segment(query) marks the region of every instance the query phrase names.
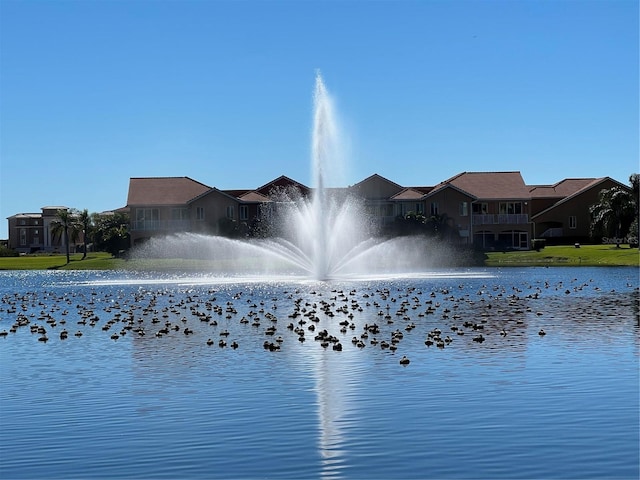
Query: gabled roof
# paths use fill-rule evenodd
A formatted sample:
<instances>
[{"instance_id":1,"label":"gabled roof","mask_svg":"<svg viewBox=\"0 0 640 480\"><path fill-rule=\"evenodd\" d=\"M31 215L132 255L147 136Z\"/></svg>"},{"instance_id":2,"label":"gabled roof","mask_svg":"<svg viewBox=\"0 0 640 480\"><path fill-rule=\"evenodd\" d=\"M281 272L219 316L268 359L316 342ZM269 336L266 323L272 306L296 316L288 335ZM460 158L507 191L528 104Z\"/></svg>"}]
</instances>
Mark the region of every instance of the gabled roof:
<instances>
[{"instance_id":1,"label":"gabled roof","mask_svg":"<svg viewBox=\"0 0 640 480\"><path fill-rule=\"evenodd\" d=\"M185 204L190 200L210 190L211 188L188 177L147 177L143 178L130 178L127 206L134 205L180 205Z\"/></svg>"},{"instance_id":2,"label":"gabled roof","mask_svg":"<svg viewBox=\"0 0 640 480\"><path fill-rule=\"evenodd\" d=\"M594 178L574 178L572 179L564 179L552 185L544 185L528 186L532 198L563 198L572 195L582 189L599 180Z\"/></svg>"},{"instance_id":3,"label":"gabled roof","mask_svg":"<svg viewBox=\"0 0 640 480\"><path fill-rule=\"evenodd\" d=\"M420 192L424 195L425 195L431 192L435 187L433 186L415 186L413 187L409 187L413 190L416 190Z\"/></svg>"},{"instance_id":4,"label":"gabled roof","mask_svg":"<svg viewBox=\"0 0 640 480\"><path fill-rule=\"evenodd\" d=\"M247 193L253 191L249 189L236 189L230 190L226 189L224 190L220 190L227 194L232 196L238 198Z\"/></svg>"},{"instance_id":5,"label":"gabled roof","mask_svg":"<svg viewBox=\"0 0 640 480\"><path fill-rule=\"evenodd\" d=\"M243 202L252 203L262 203L271 202L270 198L255 191L249 191L244 194L236 197Z\"/></svg>"},{"instance_id":6,"label":"gabled roof","mask_svg":"<svg viewBox=\"0 0 640 480\"><path fill-rule=\"evenodd\" d=\"M522 178L520 172L463 172L437 185L430 193L430 196L438 191L448 187L452 187L479 200L520 199L530 199L529 191Z\"/></svg>"},{"instance_id":7,"label":"gabled roof","mask_svg":"<svg viewBox=\"0 0 640 480\"><path fill-rule=\"evenodd\" d=\"M354 192L356 195L363 196L369 199L388 199L404 190L404 187L377 174L374 174L348 188L350 192Z\"/></svg>"},{"instance_id":8,"label":"gabled roof","mask_svg":"<svg viewBox=\"0 0 640 480\"><path fill-rule=\"evenodd\" d=\"M238 198L231 195L225 191L223 191L215 187L213 187L198 195L186 202L190 204L202 198L212 194L217 194L237 202Z\"/></svg>"},{"instance_id":9,"label":"gabled roof","mask_svg":"<svg viewBox=\"0 0 640 480\"><path fill-rule=\"evenodd\" d=\"M424 197L424 193L413 188L406 188L398 193L394 195L389 199L399 201L419 200Z\"/></svg>"},{"instance_id":10,"label":"gabled roof","mask_svg":"<svg viewBox=\"0 0 640 480\"><path fill-rule=\"evenodd\" d=\"M256 189L257 192L264 195L268 195L273 188L280 187L294 187L299 189L302 194L309 194L310 188L288 177L282 175L275 179Z\"/></svg>"},{"instance_id":11,"label":"gabled roof","mask_svg":"<svg viewBox=\"0 0 640 480\"><path fill-rule=\"evenodd\" d=\"M351 186L351 188L357 188L373 181L380 181L393 186L399 189L403 188L402 186L376 173L366 178L359 182Z\"/></svg>"},{"instance_id":12,"label":"gabled roof","mask_svg":"<svg viewBox=\"0 0 640 480\"><path fill-rule=\"evenodd\" d=\"M630 189L629 187L609 177L602 177L600 178L594 179L586 185L574 193L563 198L549 207L537 213L531 217L532 219L536 218L561 205L573 199L587 191L597 187L606 181L610 181L621 187L626 189Z\"/></svg>"}]
</instances>

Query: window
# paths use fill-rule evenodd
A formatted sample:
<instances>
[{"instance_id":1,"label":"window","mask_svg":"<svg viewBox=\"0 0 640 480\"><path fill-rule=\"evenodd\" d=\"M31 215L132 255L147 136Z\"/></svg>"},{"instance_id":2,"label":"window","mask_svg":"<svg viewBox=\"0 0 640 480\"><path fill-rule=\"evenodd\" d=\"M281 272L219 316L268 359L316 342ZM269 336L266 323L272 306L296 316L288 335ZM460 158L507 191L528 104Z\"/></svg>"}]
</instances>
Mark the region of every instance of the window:
<instances>
[{"instance_id":1,"label":"window","mask_svg":"<svg viewBox=\"0 0 640 480\"><path fill-rule=\"evenodd\" d=\"M569 229L576 229L577 227L577 217L575 216L569 216Z\"/></svg>"},{"instance_id":2,"label":"window","mask_svg":"<svg viewBox=\"0 0 640 480\"><path fill-rule=\"evenodd\" d=\"M416 214L421 215L423 215L424 214L423 203L420 202L415 204L415 210Z\"/></svg>"},{"instance_id":3,"label":"window","mask_svg":"<svg viewBox=\"0 0 640 480\"><path fill-rule=\"evenodd\" d=\"M20 229L20 245L22 246L26 246L27 244L27 234L26 229L22 228L24 229Z\"/></svg>"},{"instance_id":4,"label":"window","mask_svg":"<svg viewBox=\"0 0 640 480\"><path fill-rule=\"evenodd\" d=\"M232 206L227 206L226 209L226 217L230 219L233 219L234 217L234 207Z\"/></svg>"},{"instance_id":5,"label":"window","mask_svg":"<svg viewBox=\"0 0 640 480\"><path fill-rule=\"evenodd\" d=\"M171 211L171 219L174 220L188 220L189 216L188 214L188 210L185 208L173 208Z\"/></svg>"},{"instance_id":6,"label":"window","mask_svg":"<svg viewBox=\"0 0 640 480\"><path fill-rule=\"evenodd\" d=\"M472 203L472 213L475 214L487 214L488 212L488 204L485 202L482 202L478 203Z\"/></svg>"},{"instance_id":7,"label":"window","mask_svg":"<svg viewBox=\"0 0 640 480\"><path fill-rule=\"evenodd\" d=\"M159 210L156 208L140 208L136 210L136 220L141 221L159 221Z\"/></svg>"},{"instance_id":8,"label":"window","mask_svg":"<svg viewBox=\"0 0 640 480\"><path fill-rule=\"evenodd\" d=\"M462 216L468 216L468 203L466 202L461 202L459 208L459 215Z\"/></svg>"},{"instance_id":9,"label":"window","mask_svg":"<svg viewBox=\"0 0 640 480\"><path fill-rule=\"evenodd\" d=\"M499 205L499 214L522 214L522 202L501 202Z\"/></svg>"},{"instance_id":10,"label":"window","mask_svg":"<svg viewBox=\"0 0 640 480\"><path fill-rule=\"evenodd\" d=\"M439 207L438 202L432 202L430 206L430 213L433 217L434 216L439 214Z\"/></svg>"},{"instance_id":11,"label":"window","mask_svg":"<svg viewBox=\"0 0 640 480\"><path fill-rule=\"evenodd\" d=\"M204 207L196 207L196 220L200 220L200 221L205 219L205 212Z\"/></svg>"},{"instance_id":12,"label":"window","mask_svg":"<svg viewBox=\"0 0 640 480\"><path fill-rule=\"evenodd\" d=\"M239 208L239 216L241 221L244 221L248 220L249 212L249 210L248 205L240 205Z\"/></svg>"},{"instance_id":13,"label":"window","mask_svg":"<svg viewBox=\"0 0 640 480\"><path fill-rule=\"evenodd\" d=\"M160 223L159 220L159 210L156 208L140 208L136 210L136 228L147 230L151 230L159 228Z\"/></svg>"},{"instance_id":14,"label":"window","mask_svg":"<svg viewBox=\"0 0 640 480\"><path fill-rule=\"evenodd\" d=\"M499 247L502 248L509 248L524 249L528 248L528 236L527 232L515 230L502 232L498 235Z\"/></svg>"}]
</instances>

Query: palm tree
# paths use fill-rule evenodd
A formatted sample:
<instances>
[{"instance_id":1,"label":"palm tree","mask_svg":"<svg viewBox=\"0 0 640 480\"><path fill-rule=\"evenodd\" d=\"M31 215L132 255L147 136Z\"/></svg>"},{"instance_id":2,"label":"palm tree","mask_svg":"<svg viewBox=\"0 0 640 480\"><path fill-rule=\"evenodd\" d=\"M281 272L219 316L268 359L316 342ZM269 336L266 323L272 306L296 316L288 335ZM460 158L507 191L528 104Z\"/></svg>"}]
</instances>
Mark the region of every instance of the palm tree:
<instances>
[{"instance_id":1,"label":"palm tree","mask_svg":"<svg viewBox=\"0 0 640 480\"><path fill-rule=\"evenodd\" d=\"M82 260L86 259L88 247L88 242L91 232L93 225L93 220L87 209L80 212L77 219L78 225L80 227L83 234L83 255Z\"/></svg>"},{"instance_id":2,"label":"palm tree","mask_svg":"<svg viewBox=\"0 0 640 480\"><path fill-rule=\"evenodd\" d=\"M128 232L129 222L129 215L120 212L116 212L112 214L93 214L94 236L94 244L97 249L110 253L115 257L119 256L122 252L128 249L130 242L130 237Z\"/></svg>"},{"instance_id":3,"label":"palm tree","mask_svg":"<svg viewBox=\"0 0 640 480\"><path fill-rule=\"evenodd\" d=\"M640 214L640 174L635 173L630 176L629 181L631 185L633 194L634 212L634 219L630 227L629 236L635 239L634 245L637 247L638 243Z\"/></svg>"},{"instance_id":4,"label":"palm tree","mask_svg":"<svg viewBox=\"0 0 640 480\"><path fill-rule=\"evenodd\" d=\"M440 239L445 239L450 240L456 232L456 229L453 225L453 219L445 213L441 214L434 214L426 220L426 224L431 234Z\"/></svg>"},{"instance_id":5,"label":"palm tree","mask_svg":"<svg viewBox=\"0 0 640 480\"><path fill-rule=\"evenodd\" d=\"M604 189L599 192L598 202L590 207L591 223L591 235L594 236L601 234L605 236L612 236L616 238L624 237L628 233L635 216L635 204L632 193L627 190L620 187L614 187L610 189Z\"/></svg>"},{"instance_id":6,"label":"palm tree","mask_svg":"<svg viewBox=\"0 0 640 480\"><path fill-rule=\"evenodd\" d=\"M73 210L63 208L57 210L56 215L57 219L51 222L51 233L54 238L58 238L62 236L65 244L67 264L70 264L70 240L75 241L78 235L79 227Z\"/></svg>"}]
</instances>

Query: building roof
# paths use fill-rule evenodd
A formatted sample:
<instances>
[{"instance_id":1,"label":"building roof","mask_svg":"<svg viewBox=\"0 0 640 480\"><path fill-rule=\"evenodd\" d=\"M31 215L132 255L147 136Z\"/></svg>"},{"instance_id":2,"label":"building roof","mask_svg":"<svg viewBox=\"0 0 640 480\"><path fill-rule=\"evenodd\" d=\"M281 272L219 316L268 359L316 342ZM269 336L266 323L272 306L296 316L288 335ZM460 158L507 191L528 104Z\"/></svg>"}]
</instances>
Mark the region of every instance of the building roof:
<instances>
[{"instance_id":1,"label":"building roof","mask_svg":"<svg viewBox=\"0 0 640 480\"><path fill-rule=\"evenodd\" d=\"M424 193L413 188L407 188L396 194L392 196L390 200L402 201L415 200L419 200L424 197Z\"/></svg>"},{"instance_id":2,"label":"building roof","mask_svg":"<svg viewBox=\"0 0 640 480\"><path fill-rule=\"evenodd\" d=\"M529 199L530 195L529 191L522 178L520 172L463 172L437 185L430 193L434 193L446 187L451 186L480 200L517 199Z\"/></svg>"},{"instance_id":3,"label":"building roof","mask_svg":"<svg viewBox=\"0 0 640 480\"><path fill-rule=\"evenodd\" d=\"M252 191L253 190L247 189L234 189L228 190L230 189L221 190L221 191L231 196L238 198Z\"/></svg>"},{"instance_id":4,"label":"building roof","mask_svg":"<svg viewBox=\"0 0 640 480\"><path fill-rule=\"evenodd\" d=\"M425 195L431 192L435 187L433 186L414 186L409 188L416 190L420 192Z\"/></svg>"},{"instance_id":5,"label":"building roof","mask_svg":"<svg viewBox=\"0 0 640 480\"><path fill-rule=\"evenodd\" d=\"M143 178L130 178L127 206L134 205L178 205L185 204L190 200L212 189L211 188L188 177L147 177Z\"/></svg>"},{"instance_id":6,"label":"building roof","mask_svg":"<svg viewBox=\"0 0 640 480\"><path fill-rule=\"evenodd\" d=\"M7 217L7 219L16 218L40 218L42 217L42 213L19 213L11 216Z\"/></svg>"},{"instance_id":7,"label":"building roof","mask_svg":"<svg viewBox=\"0 0 640 480\"><path fill-rule=\"evenodd\" d=\"M589 178L575 178L571 179L564 179L552 185L542 185L530 186L528 187L532 198L563 198L572 195L596 182L601 179Z\"/></svg>"},{"instance_id":8,"label":"building roof","mask_svg":"<svg viewBox=\"0 0 640 480\"><path fill-rule=\"evenodd\" d=\"M303 184L281 174L281 176L267 183L256 189L256 191L262 194L267 195L275 188L282 187L286 188L291 187L297 188L302 194L309 194L310 188Z\"/></svg>"},{"instance_id":9,"label":"building roof","mask_svg":"<svg viewBox=\"0 0 640 480\"><path fill-rule=\"evenodd\" d=\"M250 191L246 193L237 197L240 201L251 203L262 203L271 202L270 198L255 191Z\"/></svg>"},{"instance_id":10,"label":"building roof","mask_svg":"<svg viewBox=\"0 0 640 480\"><path fill-rule=\"evenodd\" d=\"M392 186L398 189L405 188L400 185L376 173L375 173L361 181L354 184L349 188L357 188L362 186L373 181L383 182L384 183Z\"/></svg>"},{"instance_id":11,"label":"building roof","mask_svg":"<svg viewBox=\"0 0 640 480\"><path fill-rule=\"evenodd\" d=\"M594 179L584 186L578 190L573 193L562 198L560 200L544 210L541 211L532 216L532 218L537 218L559 206L565 203L570 201L576 197L593 188L594 188L608 180L612 182L625 189L629 190L631 188L609 177L602 177L600 178Z\"/></svg>"}]
</instances>

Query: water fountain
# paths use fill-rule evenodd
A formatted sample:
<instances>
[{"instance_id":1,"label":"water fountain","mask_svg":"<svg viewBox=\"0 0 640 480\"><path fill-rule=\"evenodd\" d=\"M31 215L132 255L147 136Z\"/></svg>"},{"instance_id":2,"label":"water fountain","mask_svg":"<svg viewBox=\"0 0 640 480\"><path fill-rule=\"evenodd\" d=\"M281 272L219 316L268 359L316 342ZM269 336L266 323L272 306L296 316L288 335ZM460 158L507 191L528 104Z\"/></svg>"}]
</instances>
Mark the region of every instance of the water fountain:
<instances>
[{"instance_id":1,"label":"water fountain","mask_svg":"<svg viewBox=\"0 0 640 480\"><path fill-rule=\"evenodd\" d=\"M315 84L311 160L313 179L312 198L306 198L296 191L274 192L263 224L269 225L266 238L241 240L191 233L185 233L163 238L153 238L135 253L139 256L206 259L212 260L214 273L230 275L295 275L322 280L348 276L423 272L431 266L425 239L402 237L384 240L377 236L361 200L343 189L329 188L325 181L344 161L339 129L332 99L319 72ZM430 251L438 247L430 245Z\"/></svg>"}]
</instances>

